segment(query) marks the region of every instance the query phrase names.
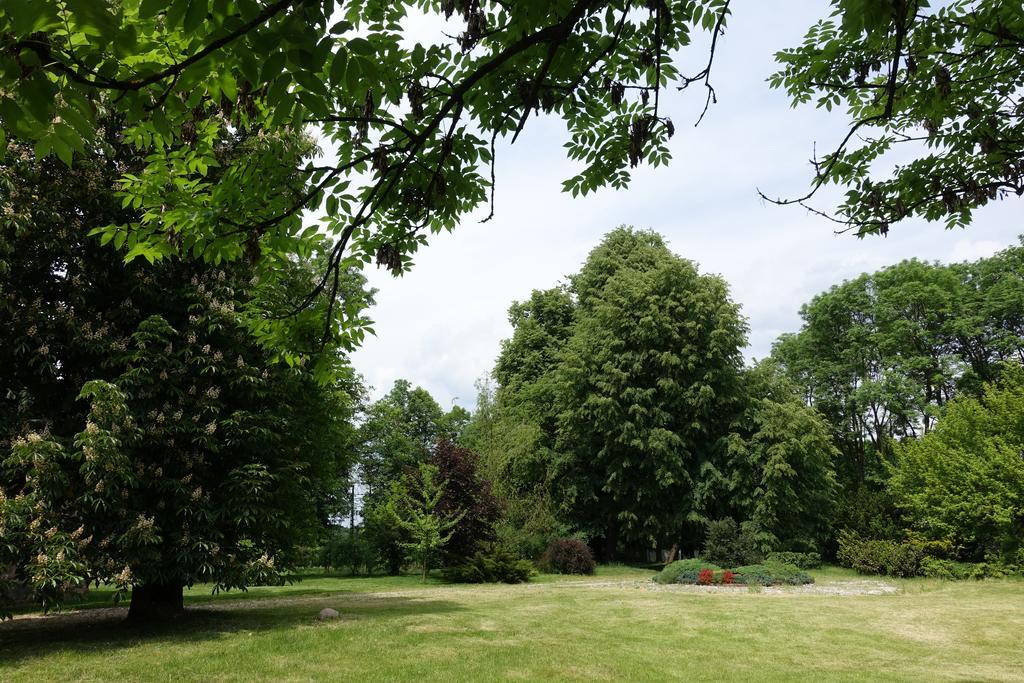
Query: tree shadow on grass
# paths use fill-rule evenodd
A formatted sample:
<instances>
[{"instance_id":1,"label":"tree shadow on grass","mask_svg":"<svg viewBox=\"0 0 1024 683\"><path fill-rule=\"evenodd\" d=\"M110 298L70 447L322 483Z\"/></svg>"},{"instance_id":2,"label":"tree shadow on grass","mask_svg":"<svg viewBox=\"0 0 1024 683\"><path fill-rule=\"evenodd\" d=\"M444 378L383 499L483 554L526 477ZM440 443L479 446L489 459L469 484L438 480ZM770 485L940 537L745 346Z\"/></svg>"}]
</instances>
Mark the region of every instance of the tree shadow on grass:
<instances>
[{"instance_id":1,"label":"tree shadow on grass","mask_svg":"<svg viewBox=\"0 0 1024 683\"><path fill-rule=\"evenodd\" d=\"M281 631L303 627L329 626L369 620L376 621L415 615L444 613L464 609L459 604L448 601L411 597L334 594L303 598L292 595L278 599L258 599L245 603L207 603L188 607L183 615L167 622L149 623L130 623L126 621L127 607L92 609L37 617L19 618L0 624L0 667L13 665L59 652L90 653L110 653L116 649L150 643L184 644L201 642L231 633ZM339 619L320 621L317 614L323 607L332 607L341 613Z\"/></svg>"},{"instance_id":2,"label":"tree shadow on grass","mask_svg":"<svg viewBox=\"0 0 1024 683\"><path fill-rule=\"evenodd\" d=\"M335 573L303 573L300 580L281 586L254 586L247 590L226 590L214 593L210 584L200 584L185 591L184 600L186 607L197 607L225 601L250 601L256 599L282 599L308 597L326 597L336 595L357 594L363 592L365 587L358 584L394 579L396 577L383 575L359 575L351 576ZM83 597L69 596L64 608L69 612L126 606L130 600L130 591L121 602L115 602L114 598L116 591L113 587L105 586L91 588ZM420 583L416 574L416 583L399 583L394 586L373 586L381 591L419 589L435 586L450 585L433 577L428 583ZM18 616L38 614L43 608L37 603L26 603L14 606L13 613ZM327 586L315 586L303 587L303 582L326 580L344 580L343 584Z\"/></svg>"}]
</instances>

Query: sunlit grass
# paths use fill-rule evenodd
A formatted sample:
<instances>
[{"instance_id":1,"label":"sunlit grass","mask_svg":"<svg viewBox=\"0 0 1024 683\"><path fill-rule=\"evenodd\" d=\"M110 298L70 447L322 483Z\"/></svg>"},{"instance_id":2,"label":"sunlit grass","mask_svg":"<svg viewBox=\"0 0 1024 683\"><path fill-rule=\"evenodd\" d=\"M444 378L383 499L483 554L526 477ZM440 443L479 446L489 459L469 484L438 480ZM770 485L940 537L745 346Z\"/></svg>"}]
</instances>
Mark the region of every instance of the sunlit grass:
<instances>
[{"instance_id":1,"label":"sunlit grass","mask_svg":"<svg viewBox=\"0 0 1024 683\"><path fill-rule=\"evenodd\" d=\"M529 585L452 586L433 580L425 586L414 576L359 578L313 575L294 585L210 596L208 587L197 586L187 594L193 612L178 623L138 630L123 625L121 611L95 610L0 625L0 681L94 680L363 680L367 681L616 680L1020 680L1024 675L1024 582L1011 580L956 583L920 580L898 581L899 593L881 596L835 596L734 592L704 593L648 589L649 570L613 565L590 577L537 576ZM814 573L822 583L864 578L845 570L827 568ZM342 619L319 622L317 612L327 606L340 610Z\"/></svg>"}]
</instances>

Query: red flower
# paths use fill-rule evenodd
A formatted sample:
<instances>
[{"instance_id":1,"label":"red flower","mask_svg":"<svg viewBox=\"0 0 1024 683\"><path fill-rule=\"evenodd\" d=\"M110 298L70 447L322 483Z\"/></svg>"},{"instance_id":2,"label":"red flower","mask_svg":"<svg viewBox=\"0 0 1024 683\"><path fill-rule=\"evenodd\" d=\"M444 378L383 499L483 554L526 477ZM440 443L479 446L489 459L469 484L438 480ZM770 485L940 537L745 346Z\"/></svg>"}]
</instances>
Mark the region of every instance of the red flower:
<instances>
[{"instance_id":1,"label":"red flower","mask_svg":"<svg viewBox=\"0 0 1024 683\"><path fill-rule=\"evenodd\" d=\"M725 570L722 576L722 583L728 585L735 583L734 582L735 576L733 572L728 570Z\"/></svg>"},{"instance_id":2,"label":"red flower","mask_svg":"<svg viewBox=\"0 0 1024 683\"><path fill-rule=\"evenodd\" d=\"M709 569L700 569L698 576L698 584L703 585L711 585L713 582L713 570Z\"/></svg>"}]
</instances>

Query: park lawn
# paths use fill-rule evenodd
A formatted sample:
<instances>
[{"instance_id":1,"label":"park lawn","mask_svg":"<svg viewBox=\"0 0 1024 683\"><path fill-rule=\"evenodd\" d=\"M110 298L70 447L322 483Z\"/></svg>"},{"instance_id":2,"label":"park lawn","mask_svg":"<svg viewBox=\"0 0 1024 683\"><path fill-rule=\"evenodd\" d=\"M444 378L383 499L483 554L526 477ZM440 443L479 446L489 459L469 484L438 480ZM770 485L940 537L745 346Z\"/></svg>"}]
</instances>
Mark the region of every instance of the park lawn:
<instances>
[{"instance_id":1,"label":"park lawn","mask_svg":"<svg viewBox=\"0 0 1024 683\"><path fill-rule=\"evenodd\" d=\"M481 681L501 680L1024 680L1024 581L1006 580L956 583L922 580L896 581L901 590L895 595L840 596L760 593L737 589L722 594L649 589L651 571L609 566L593 577L539 577L527 585L454 586L433 582L425 586L415 577L340 578L316 574L295 585L213 597L194 589L187 598L194 611L176 624L135 630L122 624L123 611L94 609L40 619L20 619L0 626L0 681L212 680ZM823 584L859 578L845 570L827 569L816 573ZM321 622L315 616L323 606L340 610L341 619Z\"/></svg>"}]
</instances>

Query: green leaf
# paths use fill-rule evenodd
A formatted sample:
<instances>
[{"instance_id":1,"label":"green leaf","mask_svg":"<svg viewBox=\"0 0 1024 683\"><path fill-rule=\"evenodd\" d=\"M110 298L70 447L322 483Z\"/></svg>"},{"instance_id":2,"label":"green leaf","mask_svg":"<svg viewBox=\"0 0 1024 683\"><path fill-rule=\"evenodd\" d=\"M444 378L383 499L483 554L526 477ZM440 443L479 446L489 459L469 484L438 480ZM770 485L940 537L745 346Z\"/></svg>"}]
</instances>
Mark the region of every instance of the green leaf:
<instances>
[{"instance_id":1,"label":"green leaf","mask_svg":"<svg viewBox=\"0 0 1024 683\"><path fill-rule=\"evenodd\" d=\"M264 81L269 81L279 77L284 68L286 60L286 56L285 52L280 50L271 53L265 60L261 69L261 75Z\"/></svg>"},{"instance_id":2,"label":"green leaf","mask_svg":"<svg viewBox=\"0 0 1024 683\"><path fill-rule=\"evenodd\" d=\"M331 84L337 87L344 87L343 81L348 61L346 49L340 48L335 54L331 63L330 76Z\"/></svg>"},{"instance_id":3,"label":"green leaf","mask_svg":"<svg viewBox=\"0 0 1024 683\"><path fill-rule=\"evenodd\" d=\"M347 49L351 51L354 54L364 56L370 56L375 54L375 51L369 41L361 37L356 37L349 40L346 44Z\"/></svg>"},{"instance_id":4,"label":"green leaf","mask_svg":"<svg viewBox=\"0 0 1024 683\"><path fill-rule=\"evenodd\" d=\"M208 12L208 0L190 0L188 8L184 18L184 29L186 33L191 33L197 30L206 20Z\"/></svg>"},{"instance_id":5,"label":"green leaf","mask_svg":"<svg viewBox=\"0 0 1024 683\"><path fill-rule=\"evenodd\" d=\"M138 10L141 18L151 18L156 16L168 6L166 0L142 0Z\"/></svg>"},{"instance_id":6,"label":"green leaf","mask_svg":"<svg viewBox=\"0 0 1024 683\"><path fill-rule=\"evenodd\" d=\"M165 18L166 24L169 29L177 28L185 16L190 4L190 0L174 0L167 9Z\"/></svg>"},{"instance_id":7,"label":"green leaf","mask_svg":"<svg viewBox=\"0 0 1024 683\"><path fill-rule=\"evenodd\" d=\"M71 147L58 136L54 136L51 140L54 151L58 157L66 166L71 167L73 154Z\"/></svg>"},{"instance_id":8,"label":"green leaf","mask_svg":"<svg viewBox=\"0 0 1024 683\"><path fill-rule=\"evenodd\" d=\"M231 101L235 101L237 98L237 84L235 79L231 73L227 72L222 72L219 78L219 82L221 91L226 98Z\"/></svg>"}]
</instances>

